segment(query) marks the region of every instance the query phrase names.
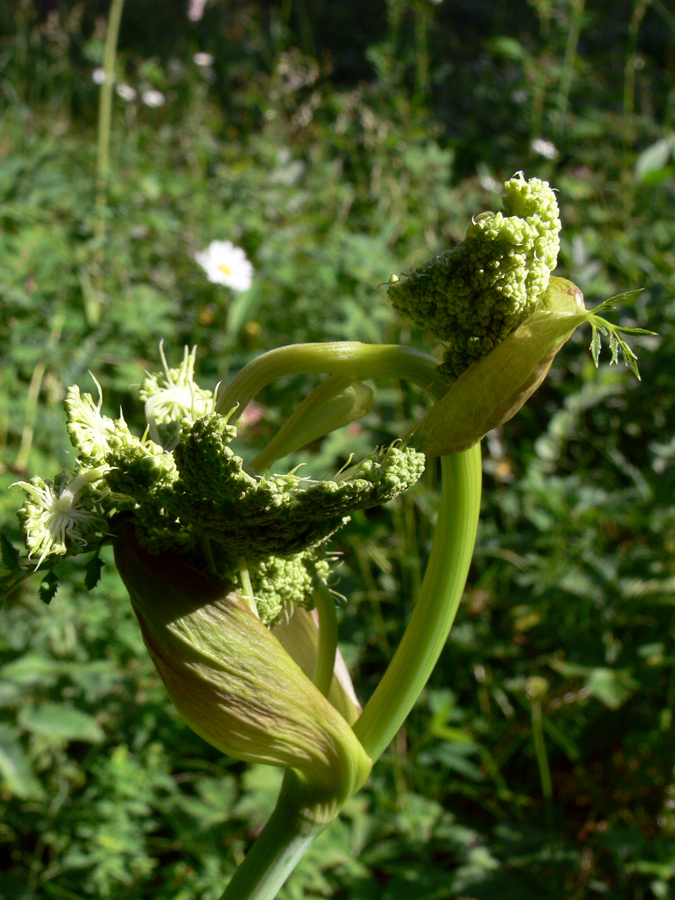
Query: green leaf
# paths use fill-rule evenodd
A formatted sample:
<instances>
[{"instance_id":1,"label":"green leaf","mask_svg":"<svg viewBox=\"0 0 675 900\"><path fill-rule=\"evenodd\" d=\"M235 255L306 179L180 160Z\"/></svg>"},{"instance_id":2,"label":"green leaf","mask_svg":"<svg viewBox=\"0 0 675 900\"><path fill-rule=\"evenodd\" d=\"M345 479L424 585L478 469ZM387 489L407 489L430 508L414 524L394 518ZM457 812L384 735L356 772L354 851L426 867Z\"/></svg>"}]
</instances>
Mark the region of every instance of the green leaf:
<instances>
[{"instance_id":1,"label":"green leaf","mask_svg":"<svg viewBox=\"0 0 675 900\"><path fill-rule=\"evenodd\" d=\"M46 702L36 707L25 707L20 710L18 720L20 725L27 730L60 741L80 741L88 743L99 743L103 741L105 736L103 730L92 716L67 706L50 702Z\"/></svg>"},{"instance_id":2,"label":"green leaf","mask_svg":"<svg viewBox=\"0 0 675 900\"><path fill-rule=\"evenodd\" d=\"M44 792L39 782L33 774L29 759L22 747L14 731L8 724L0 723L0 781L7 792L23 799L38 799L42 797Z\"/></svg>"},{"instance_id":3,"label":"green leaf","mask_svg":"<svg viewBox=\"0 0 675 900\"><path fill-rule=\"evenodd\" d=\"M627 670L599 667L592 670L585 687L589 693L611 709L617 709L625 703L638 686Z\"/></svg>"},{"instance_id":4,"label":"green leaf","mask_svg":"<svg viewBox=\"0 0 675 900\"><path fill-rule=\"evenodd\" d=\"M594 324L592 327L592 340L590 345L590 349L593 361L597 369L599 365L599 356L601 348L601 340L599 330Z\"/></svg>"},{"instance_id":5,"label":"green leaf","mask_svg":"<svg viewBox=\"0 0 675 900\"><path fill-rule=\"evenodd\" d=\"M641 380L637 364L637 357L626 342L621 338L620 333L635 335L652 335L656 333L645 329L617 326L597 314L601 312L613 308L617 302L639 292L640 291L631 291L612 297L589 312L588 318L593 330L593 337L590 347L594 363L598 367L601 344L600 333L609 337L609 344L611 355L610 364L618 362L618 355L620 350L624 362L638 380Z\"/></svg>"},{"instance_id":6,"label":"green leaf","mask_svg":"<svg viewBox=\"0 0 675 900\"><path fill-rule=\"evenodd\" d=\"M104 562L97 553L90 559L85 568L85 578L84 582L87 590L91 590L99 583Z\"/></svg>"},{"instance_id":7,"label":"green leaf","mask_svg":"<svg viewBox=\"0 0 675 900\"><path fill-rule=\"evenodd\" d=\"M635 168L635 173L636 181L643 183L652 181L655 175L664 169L673 151L673 139L672 136L657 141L643 151L638 157Z\"/></svg>"},{"instance_id":8,"label":"green leaf","mask_svg":"<svg viewBox=\"0 0 675 900\"><path fill-rule=\"evenodd\" d=\"M55 595L58 589L58 578L53 569L50 569L43 578L39 588L39 595L41 600L48 605Z\"/></svg>"},{"instance_id":9,"label":"green leaf","mask_svg":"<svg viewBox=\"0 0 675 900\"><path fill-rule=\"evenodd\" d=\"M15 572L22 571L22 567L20 563L20 554L1 529L0 532L0 552L3 564L9 570Z\"/></svg>"},{"instance_id":10,"label":"green leaf","mask_svg":"<svg viewBox=\"0 0 675 900\"><path fill-rule=\"evenodd\" d=\"M612 332L609 337L609 342L611 357L611 363L619 364L618 363L619 341L617 337L616 332Z\"/></svg>"},{"instance_id":11,"label":"green leaf","mask_svg":"<svg viewBox=\"0 0 675 900\"><path fill-rule=\"evenodd\" d=\"M65 666L70 665L35 653L27 653L0 667L0 678L11 682L16 685L26 687L40 684L44 686L52 683L58 675L62 673Z\"/></svg>"}]
</instances>

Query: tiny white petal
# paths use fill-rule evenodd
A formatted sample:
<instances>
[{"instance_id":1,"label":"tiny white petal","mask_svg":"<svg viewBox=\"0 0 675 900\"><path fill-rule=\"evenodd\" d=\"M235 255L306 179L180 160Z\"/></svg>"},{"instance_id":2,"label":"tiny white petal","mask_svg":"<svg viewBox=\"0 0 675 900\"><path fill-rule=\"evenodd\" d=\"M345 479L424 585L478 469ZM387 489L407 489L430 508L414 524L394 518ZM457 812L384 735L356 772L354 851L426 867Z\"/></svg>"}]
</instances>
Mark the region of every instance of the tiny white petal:
<instances>
[{"instance_id":1,"label":"tiny white petal","mask_svg":"<svg viewBox=\"0 0 675 900\"><path fill-rule=\"evenodd\" d=\"M102 67L98 67L92 71L92 79L95 84L99 85L104 83L105 79L105 71Z\"/></svg>"},{"instance_id":2,"label":"tiny white petal","mask_svg":"<svg viewBox=\"0 0 675 900\"><path fill-rule=\"evenodd\" d=\"M191 21L199 21L203 16L206 0L190 0L190 3L188 11L188 19Z\"/></svg>"}]
</instances>

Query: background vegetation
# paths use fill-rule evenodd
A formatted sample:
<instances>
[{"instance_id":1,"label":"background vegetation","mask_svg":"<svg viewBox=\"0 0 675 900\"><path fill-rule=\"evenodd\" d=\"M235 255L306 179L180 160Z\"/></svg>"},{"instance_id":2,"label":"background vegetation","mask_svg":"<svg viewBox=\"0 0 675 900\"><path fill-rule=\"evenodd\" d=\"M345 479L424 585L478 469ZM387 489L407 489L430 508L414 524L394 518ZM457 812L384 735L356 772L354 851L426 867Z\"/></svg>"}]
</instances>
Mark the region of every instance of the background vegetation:
<instances>
[{"instance_id":1,"label":"background vegetation","mask_svg":"<svg viewBox=\"0 0 675 900\"><path fill-rule=\"evenodd\" d=\"M174 361L185 344L199 344L200 381L208 387L255 354L282 343L318 339L421 342L388 309L381 282L462 238L470 214L496 206L502 182L518 170L550 180L558 189L564 227L559 273L577 282L591 305L625 289L644 288L616 316L662 335L639 341L641 384L620 367L593 369L583 333L566 347L544 387L516 420L484 441L485 501L476 557L459 621L427 691L367 787L317 843L282 894L283 900L317 897L351 900L675 898L675 619L675 375L671 339L675 310L675 15L666 0L499 0L361 0L355 2L217 0L192 22L183 1L127 0L120 37L116 80L137 93L114 97L107 196L96 190L98 93L92 73L102 64L107 2L18 0L0 8L0 460L0 513L5 534L18 540L16 480L69 465L61 401L67 384L93 390L89 369L101 380L107 412L134 422L139 408L127 389L157 364L159 340ZM0 613L0 896L4 900L113 898L179 900L215 898L269 812L279 773L225 759L186 729L172 709L145 652L122 586L109 564L96 591L87 594L76 566L48 609L35 597L35 584L16 592ZM436 495L431 471L426 484L399 506L355 518L342 544L343 646L362 697L368 696L403 627L427 548ZM311 472L327 471L394 434L418 411L418 400L385 384L365 425L322 442ZM192 255L216 238L244 246L256 269L253 289L240 297L207 282ZM309 385L303 380L266 392L246 440L260 445ZM161 93L162 105L147 104L150 90Z\"/></svg>"}]
</instances>

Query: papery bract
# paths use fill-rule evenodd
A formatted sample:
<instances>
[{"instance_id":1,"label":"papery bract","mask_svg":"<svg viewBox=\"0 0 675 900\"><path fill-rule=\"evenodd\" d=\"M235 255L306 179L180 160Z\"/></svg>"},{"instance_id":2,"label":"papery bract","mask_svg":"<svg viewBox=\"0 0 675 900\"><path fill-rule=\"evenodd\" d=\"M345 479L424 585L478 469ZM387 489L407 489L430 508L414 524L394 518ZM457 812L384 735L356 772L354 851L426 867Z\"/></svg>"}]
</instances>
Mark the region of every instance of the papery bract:
<instances>
[{"instance_id":1,"label":"papery bract","mask_svg":"<svg viewBox=\"0 0 675 900\"><path fill-rule=\"evenodd\" d=\"M273 634L251 612L233 587L198 570L173 553L151 554L138 545L133 526L124 526L115 543L115 563L130 595L147 648L176 708L194 731L223 752L238 759L294 769L314 798L343 803L365 778L372 764L346 721L313 684Z\"/></svg>"}]
</instances>

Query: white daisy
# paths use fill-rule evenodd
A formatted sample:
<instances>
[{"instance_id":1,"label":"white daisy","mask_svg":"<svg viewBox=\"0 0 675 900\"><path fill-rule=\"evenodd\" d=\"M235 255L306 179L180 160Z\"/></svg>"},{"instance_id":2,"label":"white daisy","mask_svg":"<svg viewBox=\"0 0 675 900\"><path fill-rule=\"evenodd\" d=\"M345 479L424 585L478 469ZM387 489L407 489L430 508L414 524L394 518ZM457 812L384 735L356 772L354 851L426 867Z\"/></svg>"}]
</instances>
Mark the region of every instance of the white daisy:
<instances>
[{"instance_id":1,"label":"white daisy","mask_svg":"<svg viewBox=\"0 0 675 900\"><path fill-rule=\"evenodd\" d=\"M209 281L227 286L236 291L246 291L251 287L253 275L253 266L242 249L233 245L230 241L212 241L206 250L195 254L195 259L204 269Z\"/></svg>"}]
</instances>

